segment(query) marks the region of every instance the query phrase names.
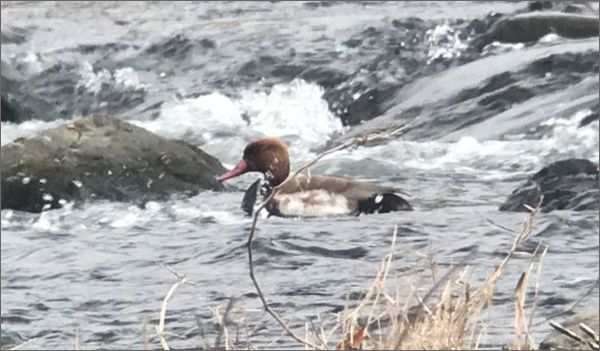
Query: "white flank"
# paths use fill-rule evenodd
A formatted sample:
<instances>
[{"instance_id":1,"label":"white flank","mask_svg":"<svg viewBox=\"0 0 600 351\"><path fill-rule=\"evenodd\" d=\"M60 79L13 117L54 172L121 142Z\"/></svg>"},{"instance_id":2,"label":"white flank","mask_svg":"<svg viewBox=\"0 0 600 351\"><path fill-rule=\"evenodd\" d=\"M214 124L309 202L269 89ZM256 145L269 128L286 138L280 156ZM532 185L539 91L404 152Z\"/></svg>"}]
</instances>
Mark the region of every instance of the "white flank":
<instances>
[{"instance_id":1,"label":"white flank","mask_svg":"<svg viewBox=\"0 0 600 351\"><path fill-rule=\"evenodd\" d=\"M348 214L350 211L346 197L323 190L312 190L290 194L275 195L275 199L279 205L279 211L285 216L298 216L311 217Z\"/></svg>"}]
</instances>

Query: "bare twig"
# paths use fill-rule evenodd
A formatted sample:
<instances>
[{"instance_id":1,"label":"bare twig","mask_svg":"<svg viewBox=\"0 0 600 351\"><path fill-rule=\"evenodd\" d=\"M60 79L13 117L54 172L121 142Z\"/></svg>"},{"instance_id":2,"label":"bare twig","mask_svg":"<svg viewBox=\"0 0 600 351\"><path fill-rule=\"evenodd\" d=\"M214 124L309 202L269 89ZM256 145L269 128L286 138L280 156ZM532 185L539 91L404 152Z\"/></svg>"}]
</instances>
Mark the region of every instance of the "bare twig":
<instances>
[{"instance_id":1,"label":"bare twig","mask_svg":"<svg viewBox=\"0 0 600 351\"><path fill-rule=\"evenodd\" d=\"M512 229L508 228L497 223L490 219L486 219L487 222L492 225L504 231L514 234L516 234L516 231Z\"/></svg>"},{"instance_id":2,"label":"bare twig","mask_svg":"<svg viewBox=\"0 0 600 351\"><path fill-rule=\"evenodd\" d=\"M148 333L147 329L148 317L146 316L143 317L142 328L142 346L143 350L147 350L149 349L148 338Z\"/></svg>"},{"instance_id":3,"label":"bare twig","mask_svg":"<svg viewBox=\"0 0 600 351\"><path fill-rule=\"evenodd\" d=\"M528 330L532 330L533 320L536 308L537 308L537 303L539 291L539 282L541 275L542 263L548 250L548 246L545 246L543 251L538 262L538 268L536 276L536 280L534 290L534 295L530 314L528 326Z\"/></svg>"},{"instance_id":4,"label":"bare twig","mask_svg":"<svg viewBox=\"0 0 600 351\"><path fill-rule=\"evenodd\" d=\"M543 324L555 318L570 312L577 306L578 306L581 301L592 293L598 286L600 282L600 275L591 286L584 292L566 309L562 311L557 312L551 315L543 320L533 325L536 326Z\"/></svg>"},{"instance_id":5,"label":"bare twig","mask_svg":"<svg viewBox=\"0 0 600 351\"><path fill-rule=\"evenodd\" d=\"M73 350L81 350L81 347L79 339L79 324L76 329L76 332L73 346Z\"/></svg>"},{"instance_id":6,"label":"bare twig","mask_svg":"<svg viewBox=\"0 0 600 351\"><path fill-rule=\"evenodd\" d=\"M600 339L599 335L594 332L590 327L583 323L580 323L579 326L582 331L591 338L597 343L600 343Z\"/></svg>"},{"instance_id":7,"label":"bare twig","mask_svg":"<svg viewBox=\"0 0 600 351\"><path fill-rule=\"evenodd\" d=\"M578 342L583 345L590 347L592 349L599 349L598 340L598 336L586 325L580 322L580 328L586 335L590 336L593 340L585 340L578 335L574 332L553 321L550 321L550 326L560 333Z\"/></svg>"},{"instance_id":8,"label":"bare twig","mask_svg":"<svg viewBox=\"0 0 600 351\"><path fill-rule=\"evenodd\" d=\"M179 287L180 287L184 284L194 284L191 282L189 282L185 276L178 273L170 267L157 261L157 265L158 264L162 266L168 270L177 277L178 281L171 286L166 295L163 301L160 312L159 319L159 325L155 326L156 334L159 338L161 345L164 350L170 350L169 346L165 338L166 333L164 329L165 325L166 311L168 302L172 297Z\"/></svg>"},{"instance_id":9,"label":"bare twig","mask_svg":"<svg viewBox=\"0 0 600 351\"><path fill-rule=\"evenodd\" d=\"M550 321L550 326L554 329L562 334L566 335L566 336L575 340L583 344L584 344L584 341L576 334L570 330L564 327L558 323L553 321Z\"/></svg>"},{"instance_id":10,"label":"bare twig","mask_svg":"<svg viewBox=\"0 0 600 351\"><path fill-rule=\"evenodd\" d=\"M290 336L297 341L305 345L314 349L320 349L317 345L306 340L296 334L289 327L273 309L269 305L255 277L252 250L252 243L254 236L258 219L260 213L267 205L282 187L303 171L307 169L324 157L333 153L353 146L357 147L371 141L387 139L405 132L416 120L418 117L410 123L390 130L390 129L380 132L375 132L362 136L349 139L337 146L329 149L321 153L311 161L301 167L280 184L274 187L269 195L260 205L254 213L252 224L247 242L247 247L250 277L258 295L266 312L270 314L287 333Z\"/></svg>"},{"instance_id":11,"label":"bare twig","mask_svg":"<svg viewBox=\"0 0 600 351\"><path fill-rule=\"evenodd\" d=\"M226 326L225 324L227 320L228 316L230 312L233 307L234 299L230 298L225 310L224 314L222 318L219 315L220 323L219 329L218 331L215 342L215 349L219 349L221 340L224 333L227 333ZM227 334L226 339L227 340L228 339L228 335Z\"/></svg>"},{"instance_id":12,"label":"bare twig","mask_svg":"<svg viewBox=\"0 0 600 351\"><path fill-rule=\"evenodd\" d=\"M36 340L38 338L31 338L18 345L11 348L8 350L18 350L25 346L27 344L31 342L32 341Z\"/></svg>"}]
</instances>

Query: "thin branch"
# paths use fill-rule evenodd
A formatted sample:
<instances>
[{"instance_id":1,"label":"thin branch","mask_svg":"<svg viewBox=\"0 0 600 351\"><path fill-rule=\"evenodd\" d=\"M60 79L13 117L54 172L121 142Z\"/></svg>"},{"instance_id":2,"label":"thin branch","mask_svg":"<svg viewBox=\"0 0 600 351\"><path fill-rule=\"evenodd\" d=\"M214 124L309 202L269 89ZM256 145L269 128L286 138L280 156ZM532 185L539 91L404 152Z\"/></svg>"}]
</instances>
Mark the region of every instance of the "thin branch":
<instances>
[{"instance_id":1,"label":"thin branch","mask_svg":"<svg viewBox=\"0 0 600 351\"><path fill-rule=\"evenodd\" d=\"M145 316L143 317L142 326L142 332L141 330L142 336L142 349L145 350L149 350L149 346L148 344L149 340L148 339L148 335L147 326L148 320L147 316Z\"/></svg>"},{"instance_id":2,"label":"thin branch","mask_svg":"<svg viewBox=\"0 0 600 351\"><path fill-rule=\"evenodd\" d=\"M585 298L591 294L598 286L600 282L600 275L591 286L583 293L565 310L557 312L551 315L543 320L539 322L534 324L534 326L538 326L547 322L555 318L570 312Z\"/></svg>"},{"instance_id":3,"label":"thin branch","mask_svg":"<svg viewBox=\"0 0 600 351\"><path fill-rule=\"evenodd\" d=\"M541 275L542 263L548 250L548 246L545 246L543 251L538 262L538 267L536 276L536 280L534 290L534 295L531 310L528 326L528 330L532 330L533 320L536 308L537 308L537 303L539 291L539 282ZM537 247L536 250L537 252Z\"/></svg>"},{"instance_id":4,"label":"thin branch","mask_svg":"<svg viewBox=\"0 0 600 351\"><path fill-rule=\"evenodd\" d=\"M570 330L564 327L558 323L553 321L550 321L550 326L557 331L566 336L579 342L580 343L584 344L584 341L576 334Z\"/></svg>"},{"instance_id":5,"label":"thin branch","mask_svg":"<svg viewBox=\"0 0 600 351\"><path fill-rule=\"evenodd\" d=\"M166 333L164 332L167 306L168 302L172 297L178 288L185 284L194 284L189 282L185 276L178 273L170 267L157 261L157 264L161 265L175 275L179 280L171 286L163 300L160 312L159 319L159 325L155 326L156 334L159 338L161 345L164 350L171 350L165 338Z\"/></svg>"},{"instance_id":6,"label":"thin branch","mask_svg":"<svg viewBox=\"0 0 600 351\"><path fill-rule=\"evenodd\" d=\"M27 344L31 342L32 341L37 340L37 338L31 338L18 345L11 348L8 350L18 350L25 346Z\"/></svg>"},{"instance_id":7,"label":"thin branch","mask_svg":"<svg viewBox=\"0 0 600 351\"><path fill-rule=\"evenodd\" d=\"M227 332L226 329L226 325L225 325L230 312L233 307L234 302L234 298L230 298L221 321L215 342L215 349L219 349L220 348L220 344L223 334ZM227 336L226 339L228 338Z\"/></svg>"},{"instance_id":8,"label":"thin branch","mask_svg":"<svg viewBox=\"0 0 600 351\"><path fill-rule=\"evenodd\" d=\"M404 132L419 118L417 117L411 123L398 127L368 134L363 136L351 138L339 145L323 152L309 162L298 169L290 176L280 184L274 187L269 195L261 204L254 213L251 227L247 242L247 247L250 277L258 295L266 312L270 314L287 333L290 337L303 344L314 349L320 349L317 345L306 340L296 334L269 305L255 277L252 250L252 243L256 229L258 218L260 213L267 205L282 187L293 179L303 171L309 168L324 157L333 153L353 146L357 147L366 143L378 140L388 139Z\"/></svg>"},{"instance_id":9,"label":"thin branch","mask_svg":"<svg viewBox=\"0 0 600 351\"><path fill-rule=\"evenodd\" d=\"M597 343L600 343L600 339L599 335L594 332L590 327L583 323L580 323L579 326L582 331L591 338Z\"/></svg>"},{"instance_id":10,"label":"thin branch","mask_svg":"<svg viewBox=\"0 0 600 351\"><path fill-rule=\"evenodd\" d=\"M155 261L155 262L157 265L166 269L174 275L178 280L181 280L186 277L183 275L174 270L173 268L168 265L164 263L159 261ZM186 284L193 285L195 285L195 283L191 281L187 280L186 279Z\"/></svg>"}]
</instances>

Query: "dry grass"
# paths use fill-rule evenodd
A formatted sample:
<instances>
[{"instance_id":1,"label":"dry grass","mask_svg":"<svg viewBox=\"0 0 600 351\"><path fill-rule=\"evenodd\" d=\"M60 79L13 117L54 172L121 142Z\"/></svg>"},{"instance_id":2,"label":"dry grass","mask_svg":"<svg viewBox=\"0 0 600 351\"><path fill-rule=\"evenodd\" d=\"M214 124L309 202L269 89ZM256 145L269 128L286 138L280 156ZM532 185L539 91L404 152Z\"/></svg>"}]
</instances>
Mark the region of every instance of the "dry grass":
<instances>
[{"instance_id":1,"label":"dry grass","mask_svg":"<svg viewBox=\"0 0 600 351\"><path fill-rule=\"evenodd\" d=\"M531 257L515 285L514 294L514 336L508 336L505 349L526 350L535 349L536 345L531 335L532 318L536 304L532 303L527 312L525 298L534 274L537 278L541 273L541 263L546 253L546 248L539 247L532 253L519 252L518 247L533 233L533 223L539 208L529 208L530 212L505 256L487 275L483 281L475 286L467 281L472 268L468 264L468 258L450 267L442 275L440 266L430 258L424 259L422 267L401 277L393 273L395 244L397 231L394 230L391 251L382 261L363 298L359 300L353 308L348 308L334 316L333 326L319 327L307 323L304 336L298 346L307 349L339 349L440 350L470 350L479 348L481 338L485 335L487 324L483 319L484 312L492 308L491 302L494 295L495 285L514 255ZM212 311L220 328L214 345L204 345L203 349L254 349L251 340L253 333L247 331L247 310L235 309L231 300L226 307L213 307ZM241 321L235 324L238 329L232 332L231 323L225 322L235 313ZM533 284L534 301L537 295L538 281ZM240 342L239 331L245 327L244 340Z\"/></svg>"},{"instance_id":2,"label":"dry grass","mask_svg":"<svg viewBox=\"0 0 600 351\"><path fill-rule=\"evenodd\" d=\"M478 348L480 339L485 333L485 324L481 320L483 310L490 309L496 283L521 243L529 237L533 230L533 221L539 209L530 207L531 214L524 220L522 227L505 258L491 271L480 285L474 288L466 279L470 270L465 261L454 265L441 278L437 278L438 268L434 263L429 265L429 270L416 275L416 284L391 284L393 290L388 289L391 268L393 264L394 243L390 253L382 262L364 298L352 309L348 308L340 314L336 325L337 333L313 330L309 333L311 342L319 345L319 349L331 349L333 344L338 349L439 350L470 350ZM514 339L507 347L511 349L531 349L535 347L529 331L532 311L528 314L525 310L525 294L536 257L540 264L546 250L541 254L536 250L516 285L514 296L515 306L515 332ZM429 288L421 293L417 286L422 286L424 280L432 280ZM329 343L331 336L339 341Z\"/></svg>"},{"instance_id":3,"label":"dry grass","mask_svg":"<svg viewBox=\"0 0 600 351\"><path fill-rule=\"evenodd\" d=\"M530 237L538 208L529 208L530 214L524 220L521 228L503 259L479 283L473 284L468 281L472 269L467 258L443 270L430 256L424 255L421 264L417 264L407 272L393 269L397 230L394 230L390 252L382 261L364 295L352 308L348 301L346 309L332 317L333 323L319 327L307 322L302 341L298 343L298 348L315 349L374 350L378 349L399 350L477 350L490 322L484 319L485 312L493 308L491 303L496 284L513 256L529 257L519 278L515 283L514 296L514 335L507 335L505 349L516 350L535 350L537 346L531 335L532 323L543 260L548 248L538 246L533 253L518 252L519 246ZM249 310L235 306L234 301L230 299L226 306L212 306L211 310L219 328L212 342L200 320L196 320L202 342L186 340L198 349L211 350L256 349L252 342L259 329L249 327L248 314L263 310ZM159 346L166 350L170 349L169 338L180 337L167 331L165 320L169 301L182 286L194 283L166 266L178 279L167 291L160 309L158 324L154 326L155 335L147 335L145 320L141 337L143 349L152 349ZM580 343L582 349L598 349L598 334L585 325L580 324L578 333L551 321L552 327ZM84 349L85 345L80 345L78 329L73 345L73 349ZM528 305L526 299L528 289L533 289L533 299ZM273 346L276 341L261 348Z\"/></svg>"}]
</instances>

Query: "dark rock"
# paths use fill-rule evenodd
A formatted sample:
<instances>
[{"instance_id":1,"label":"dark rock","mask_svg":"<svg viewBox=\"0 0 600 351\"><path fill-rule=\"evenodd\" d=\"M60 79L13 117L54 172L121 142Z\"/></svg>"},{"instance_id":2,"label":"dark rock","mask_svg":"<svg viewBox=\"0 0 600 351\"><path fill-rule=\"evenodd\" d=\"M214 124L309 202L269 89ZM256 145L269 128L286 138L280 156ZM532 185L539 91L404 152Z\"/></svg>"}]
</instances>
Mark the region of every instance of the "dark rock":
<instances>
[{"instance_id":1,"label":"dark rock","mask_svg":"<svg viewBox=\"0 0 600 351\"><path fill-rule=\"evenodd\" d=\"M361 63L355 71L347 75L345 79L325 92L324 98L329 104L331 109L342 121L346 125L357 125L380 115L387 109L383 106L395 93L399 88L420 76L433 72L437 70L436 65L426 65L429 47L425 39L427 30L435 28L436 23L426 22L418 18L411 17L393 20L390 26L375 27L371 26L362 31L351 36L342 43L353 50L353 59Z\"/></svg>"},{"instance_id":2,"label":"dark rock","mask_svg":"<svg viewBox=\"0 0 600 351\"><path fill-rule=\"evenodd\" d=\"M569 13L577 13L581 14L585 13L589 10L586 6L578 4L568 4L562 11L562 12Z\"/></svg>"},{"instance_id":3,"label":"dark rock","mask_svg":"<svg viewBox=\"0 0 600 351\"><path fill-rule=\"evenodd\" d=\"M589 114L580 120L580 122L578 126L580 128L585 126L591 123L595 120L599 120L599 104L597 103L594 108L591 109L590 114Z\"/></svg>"},{"instance_id":4,"label":"dark rock","mask_svg":"<svg viewBox=\"0 0 600 351\"><path fill-rule=\"evenodd\" d=\"M534 11L538 11L551 9L553 6L552 1L533 1L528 3L528 10L533 12Z\"/></svg>"},{"instance_id":5,"label":"dark rock","mask_svg":"<svg viewBox=\"0 0 600 351\"><path fill-rule=\"evenodd\" d=\"M481 19L474 19L465 27L461 33L461 38L467 38L471 35L481 35L488 31L496 21L503 17L503 15L499 13L489 13L485 18Z\"/></svg>"},{"instance_id":6,"label":"dark rock","mask_svg":"<svg viewBox=\"0 0 600 351\"><path fill-rule=\"evenodd\" d=\"M10 28L3 29L1 33L1 40L2 44L15 44L19 45L24 43L30 38L31 34L31 30L25 28L15 27L8 27Z\"/></svg>"},{"instance_id":7,"label":"dark rock","mask_svg":"<svg viewBox=\"0 0 600 351\"><path fill-rule=\"evenodd\" d=\"M396 86L388 87L374 88L365 92L348 104L346 108L339 114L343 124L346 125L355 125L359 124L363 121L379 115L385 111L382 106L383 103L393 96L398 89Z\"/></svg>"},{"instance_id":8,"label":"dark rock","mask_svg":"<svg viewBox=\"0 0 600 351\"><path fill-rule=\"evenodd\" d=\"M541 206L542 213L554 210L597 210L600 202L599 189L598 166L586 159L566 159L554 163L544 168L531 177L527 182L513 192L499 209L503 211L526 211L525 204L534 207L539 203L540 195L544 196Z\"/></svg>"},{"instance_id":9,"label":"dark rock","mask_svg":"<svg viewBox=\"0 0 600 351\"><path fill-rule=\"evenodd\" d=\"M23 76L12 64L2 60L1 90L2 102L2 121L9 121L17 123L32 119L48 121L59 119L70 119L74 115L90 113L100 113L112 115L122 113L144 102L147 94L144 88L120 86L113 76L108 82L103 82L98 90L92 91L79 84L81 78L78 72L80 68L74 64L58 63L38 74ZM89 50L97 50L90 45ZM94 74L101 69L96 68Z\"/></svg>"},{"instance_id":10,"label":"dark rock","mask_svg":"<svg viewBox=\"0 0 600 351\"><path fill-rule=\"evenodd\" d=\"M582 323L588 326L598 335L599 329L599 311L597 310L590 310L578 313L568 318L560 324L578 335L583 340L592 340L581 331L579 324ZM539 350L586 350L590 349L588 345L584 345L577 341L555 330L553 330L546 339L541 342L539 346Z\"/></svg>"},{"instance_id":11,"label":"dark rock","mask_svg":"<svg viewBox=\"0 0 600 351\"><path fill-rule=\"evenodd\" d=\"M546 35L552 33L568 38L578 38L597 37L599 34L599 20L597 15L583 15L558 12L532 12L504 18L496 22L486 33L479 37L476 41L475 47L480 51L487 45L495 41L510 43L523 43L536 41Z\"/></svg>"},{"instance_id":12,"label":"dark rock","mask_svg":"<svg viewBox=\"0 0 600 351\"><path fill-rule=\"evenodd\" d=\"M53 106L44 102L29 94L24 83L24 78L18 70L7 62L3 60L1 62L1 79L0 84L2 88L1 93L1 120L16 123L26 120L37 118L44 111L51 111Z\"/></svg>"},{"instance_id":13,"label":"dark rock","mask_svg":"<svg viewBox=\"0 0 600 351\"><path fill-rule=\"evenodd\" d=\"M17 349L19 345L21 345L28 340L22 336L17 332L12 331L8 331L4 329L0 329L0 333L1 339L0 343L3 349Z\"/></svg>"},{"instance_id":14,"label":"dark rock","mask_svg":"<svg viewBox=\"0 0 600 351\"><path fill-rule=\"evenodd\" d=\"M303 3L303 6L307 8L314 9L322 7L329 7L334 5L340 2L332 1L308 1Z\"/></svg>"},{"instance_id":15,"label":"dark rock","mask_svg":"<svg viewBox=\"0 0 600 351\"><path fill-rule=\"evenodd\" d=\"M1 208L38 212L48 208L60 208L65 201L76 201L92 199L106 199L116 201L138 201L163 200L177 193L192 195L203 189L221 190L222 186L215 176L225 170L218 160L192 145L180 140L169 140L114 117L95 115L75 120L61 126L47 130L32 138L19 138L1 148L2 181Z\"/></svg>"},{"instance_id":16,"label":"dark rock","mask_svg":"<svg viewBox=\"0 0 600 351\"><path fill-rule=\"evenodd\" d=\"M298 75L298 77L310 82L314 82L324 88L327 89L334 87L346 80L349 76L345 73L335 69L326 67L308 67Z\"/></svg>"},{"instance_id":17,"label":"dark rock","mask_svg":"<svg viewBox=\"0 0 600 351\"><path fill-rule=\"evenodd\" d=\"M193 48L193 43L190 39L183 35L179 34L172 37L164 40L158 43L152 45L148 47L145 51L147 54L160 56L166 59L170 59L176 61L181 61L185 59L190 53Z\"/></svg>"}]
</instances>

